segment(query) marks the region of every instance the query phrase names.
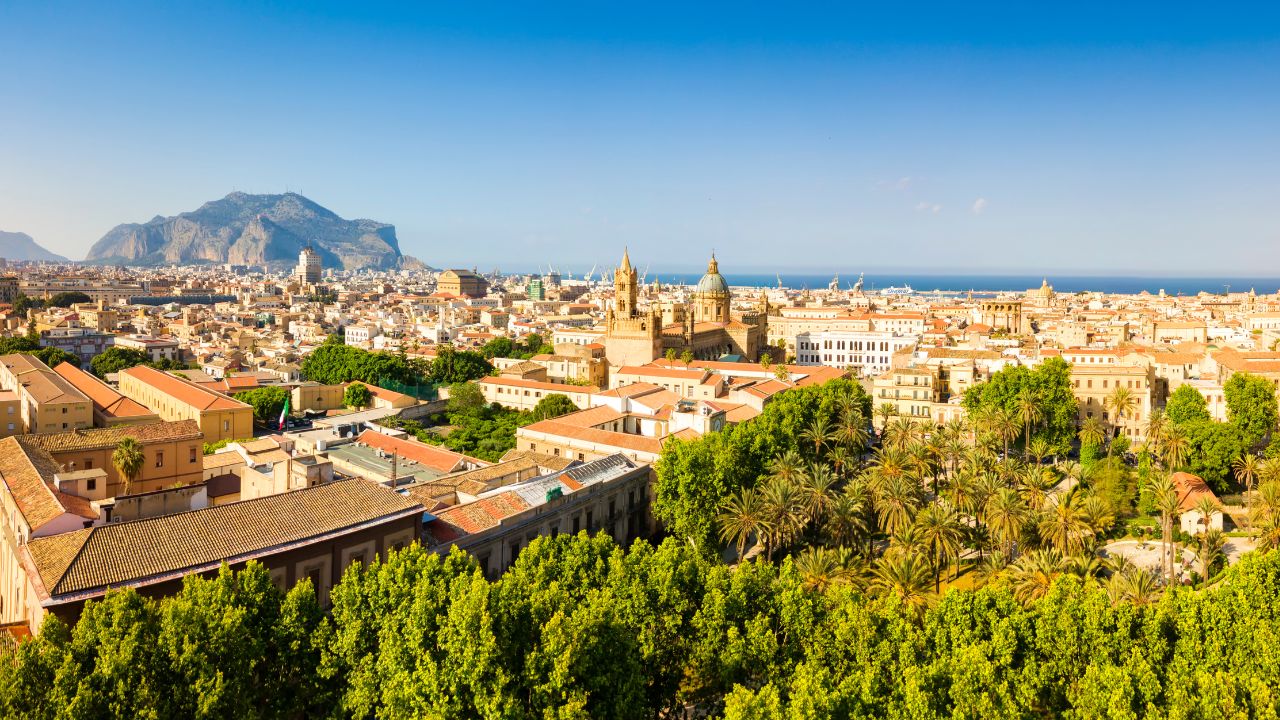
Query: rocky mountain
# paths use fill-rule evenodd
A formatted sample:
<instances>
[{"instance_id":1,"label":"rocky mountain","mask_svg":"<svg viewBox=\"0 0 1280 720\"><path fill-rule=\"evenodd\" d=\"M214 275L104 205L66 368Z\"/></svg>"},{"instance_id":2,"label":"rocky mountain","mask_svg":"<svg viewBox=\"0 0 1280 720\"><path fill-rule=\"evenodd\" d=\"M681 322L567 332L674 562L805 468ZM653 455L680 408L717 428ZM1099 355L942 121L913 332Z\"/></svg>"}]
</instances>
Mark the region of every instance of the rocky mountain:
<instances>
[{"instance_id":1,"label":"rocky mountain","mask_svg":"<svg viewBox=\"0 0 1280 720\"><path fill-rule=\"evenodd\" d=\"M19 232L10 232L0 231L0 258L17 261L40 261L67 262L67 258L49 251L37 244L29 235Z\"/></svg>"},{"instance_id":2,"label":"rocky mountain","mask_svg":"<svg viewBox=\"0 0 1280 720\"><path fill-rule=\"evenodd\" d=\"M297 193L258 195L234 192L219 200L208 202L196 210L171 217L156 217L145 223L122 224L112 229L91 248L85 260L89 262L147 265L212 262L281 267L294 264L301 249L310 243L321 255L324 266L349 270L397 268L402 261L394 226L366 219L347 220Z\"/></svg>"}]
</instances>

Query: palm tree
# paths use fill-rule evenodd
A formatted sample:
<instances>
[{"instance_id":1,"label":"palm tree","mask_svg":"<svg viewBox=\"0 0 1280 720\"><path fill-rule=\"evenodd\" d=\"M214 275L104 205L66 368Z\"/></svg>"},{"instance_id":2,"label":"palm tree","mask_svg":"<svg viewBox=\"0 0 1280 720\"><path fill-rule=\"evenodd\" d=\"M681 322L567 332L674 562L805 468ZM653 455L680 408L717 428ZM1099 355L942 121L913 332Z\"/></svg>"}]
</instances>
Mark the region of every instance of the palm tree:
<instances>
[{"instance_id":1,"label":"palm tree","mask_svg":"<svg viewBox=\"0 0 1280 720\"><path fill-rule=\"evenodd\" d=\"M865 449L870 438L870 434L867 428L866 419L856 407L842 412L837 427L835 436L836 440L846 445L851 452L860 453Z\"/></svg>"},{"instance_id":2,"label":"palm tree","mask_svg":"<svg viewBox=\"0 0 1280 720\"><path fill-rule=\"evenodd\" d=\"M798 555L795 561L795 566L802 578L802 583L805 588L812 591L823 592L832 585L851 581L856 575L851 566L855 561L851 553L845 550L819 547L809 547Z\"/></svg>"},{"instance_id":3,"label":"palm tree","mask_svg":"<svg viewBox=\"0 0 1280 720\"><path fill-rule=\"evenodd\" d=\"M827 514L824 529L826 536L837 545L853 547L864 538L868 531L865 500L857 493L851 493L847 490L836 497Z\"/></svg>"},{"instance_id":4,"label":"palm tree","mask_svg":"<svg viewBox=\"0 0 1280 720\"><path fill-rule=\"evenodd\" d=\"M805 472L805 461L795 449L789 449L784 453L770 461L766 468L771 479L778 479L793 484L799 483Z\"/></svg>"},{"instance_id":5,"label":"palm tree","mask_svg":"<svg viewBox=\"0 0 1280 720\"><path fill-rule=\"evenodd\" d=\"M1254 481L1259 475L1263 462L1256 454L1247 453L1234 461L1233 466L1234 474L1237 480L1245 484L1246 515L1251 516L1252 508L1252 498Z\"/></svg>"},{"instance_id":6,"label":"palm tree","mask_svg":"<svg viewBox=\"0 0 1280 720\"><path fill-rule=\"evenodd\" d=\"M1082 446L1099 446L1105 441L1105 430L1101 422L1098 418L1090 416L1084 420L1077 434L1077 436Z\"/></svg>"},{"instance_id":7,"label":"palm tree","mask_svg":"<svg viewBox=\"0 0 1280 720\"><path fill-rule=\"evenodd\" d=\"M1104 399L1104 408L1110 409L1113 415L1113 438L1119 434L1123 417L1138 404L1138 399L1129 388L1117 384L1110 396ZM1108 444L1108 460L1111 456L1111 444Z\"/></svg>"},{"instance_id":8,"label":"palm tree","mask_svg":"<svg viewBox=\"0 0 1280 720\"><path fill-rule=\"evenodd\" d=\"M723 503L718 519L721 541L735 545L737 558L743 558L746 545L753 536L759 539L766 537L771 529L768 518L768 508L760 492L754 488L742 488Z\"/></svg>"},{"instance_id":9,"label":"palm tree","mask_svg":"<svg viewBox=\"0 0 1280 720\"><path fill-rule=\"evenodd\" d=\"M940 590L940 575L944 560L958 555L963 548L961 526L958 518L953 510L945 508L935 503L924 508L917 515L915 524L932 556L934 567L935 593Z\"/></svg>"},{"instance_id":10,"label":"palm tree","mask_svg":"<svg viewBox=\"0 0 1280 720\"><path fill-rule=\"evenodd\" d=\"M1006 562L1012 562L1013 547L1020 535L1028 514L1028 509L1019 494L1013 489L1004 488L999 490L988 499L984 511L987 524L993 535L1001 544Z\"/></svg>"},{"instance_id":11,"label":"palm tree","mask_svg":"<svg viewBox=\"0 0 1280 720\"><path fill-rule=\"evenodd\" d=\"M112 454L112 463L122 479L124 484L124 495L131 494L132 485L141 472L145 459L142 445L133 437L125 437L118 444Z\"/></svg>"},{"instance_id":12,"label":"palm tree","mask_svg":"<svg viewBox=\"0 0 1280 720\"><path fill-rule=\"evenodd\" d=\"M773 479L764 487L763 494L764 515L769 531L765 549L766 557L771 556L774 550L786 544L797 536L804 523L804 517L801 508L802 501L797 486L779 479Z\"/></svg>"},{"instance_id":13,"label":"palm tree","mask_svg":"<svg viewBox=\"0 0 1280 720\"><path fill-rule=\"evenodd\" d=\"M1013 415L1002 409L994 409L986 418L988 430L1003 444L1003 454L1006 459L1009 454L1009 442L1018 434L1017 423Z\"/></svg>"},{"instance_id":14,"label":"palm tree","mask_svg":"<svg viewBox=\"0 0 1280 720\"><path fill-rule=\"evenodd\" d=\"M1210 528L1213 515L1221 512L1221 507L1215 498L1206 495L1201 497L1192 508L1200 515L1198 522L1202 527L1202 532L1207 532Z\"/></svg>"},{"instance_id":15,"label":"palm tree","mask_svg":"<svg viewBox=\"0 0 1280 720\"><path fill-rule=\"evenodd\" d=\"M829 419L825 416L819 415L810 422L800 434L800 439L808 443L812 443L814 448L814 458L820 457L822 448L833 439L835 432Z\"/></svg>"},{"instance_id":16,"label":"palm tree","mask_svg":"<svg viewBox=\"0 0 1280 720\"><path fill-rule=\"evenodd\" d=\"M1021 492L1026 499L1029 506L1034 510L1041 510L1048 499L1050 491L1056 486L1057 481L1051 469L1044 467L1028 467L1020 479L1019 486Z\"/></svg>"},{"instance_id":17,"label":"palm tree","mask_svg":"<svg viewBox=\"0 0 1280 720\"><path fill-rule=\"evenodd\" d=\"M1173 562L1170 550L1172 534L1172 520L1178 509L1178 494L1174 483L1169 475L1165 473L1157 473L1149 480L1148 488L1152 501L1152 506L1161 513L1162 549L1162 572L1166 578L1172 578Z\"/></svg>"},{"instance_id":18,"label":"palm tree","mask_svg":"<svg viewBox=\"0 0 1280 720\"><path fill-rule=\"evenodd\" d=\"M1123 601L1134 605L1141 606L1152 603L1161 595L1161 588L1157 574L1147 569L1136 567L1127 572L1113 574L1108 585L1108 594L1113 604L1118 604Z\"/></svg>"},{"instance_id":19,"label":"palm tree","mask_svg":"<svg viewBox=\"0 0 1280 720\"><path fill-rule=\"evenodd\" d=\"M1027 450L1037 465L1041 464L1044 458L1052 453L1053 449L1047 439L1037 436L1028 445Z\"/></svg>"},{"instance_id":20,"label":"palm tree","mask_svg":"<svg viewBox=\"0 0 1280 720\"><path fill-rule=\"evenodd\" d=\"M1201 572L1202 582L1208 583L1210 579L1210 573L1213 567L1225 557L1224 548L1226 541L1226 537L1220 530L1211 529L1201 534L1200 546L1197 556L1201 566Z\"/></svg>"},{"instance_id":21,"label":"palm tree","mask_svg":"<svg viewBox=\"0 0 1280 720\"><path fill-rule=\"evenodd\" d=\"M885 556L876 563L869 587L874 594L896 596L906 605L922 610L932 597L928 591L929 571L928 564L916 553L906 553L898 555Z\"/></svg>"},{"instance_id":22,"label":"palm tree","mask_svg":"<svg viewBox=\"0 0 1280 720\"><path fill-rule=\"evenodd\" d=\"M911 524L913 517L921 502L919 487L913 479L899 475L885 478L879 489L874 505L878 515L881 529L891 536L901 528Z\"/></svg>"},{"instance_id":23,"label":"palm tree","mask_svg":"<svg viewBox=\"0 0 1280 720\"><path fill-rule=\"evenodd\" d=\"M895 405L891 403L885 402L875 408L875 414L881 420L880 425L882 440L884 432L888 425L890 418L897 414L897 409Z\"/></svg>"},{"instance_id":24,"label":"palm tree","mask_svg":"<svg viewBox=\"0 0 1280 720\"><path fill-rule=\"evenodd\" d=\"M1059 499L1038 524L1038 530L1041 537L1050 543L1063 555L1071 555L1080 551L1086 537L1093 533L1088 524L1084 519L1083 513L1070 502L1070 495Z\"/></svg>"},{"instance_id":25,"label":"palm tree","mask_svg":"<svg viewBox=\"0 0 1280 720\"><path fill-rule=\"evenodd\" d=\"M816 524L820 524L834 503L836 477L828 466L816 463L810 466L809 471L799 484L800 498L802 509L808 521Z\"/></svg>"},{"instance_id":26,"label":"palm tree","mask_svg":"<svg viewBox=\"0 0 1280 720\"><path fill-rule=\"evenodd\" d=\"M1088 495L1080 504L1081 518L1089 526L1092 536L1096 538L1109 530L1116 520L1113 510L1107 502L1098 496Z\"/></svg>"},{"instance_id":27,"label":"palm tree","mask_svg":"<svg viewBox=\"0 0 1280 720\"><path fill-rule=\"evenodd\" d=\"M1016 398L1016 414L1023 424L1023 440L1024 460L1027 459L1030 442L1032 425L1039 422L1043 416L1043 411L1034 392L1029 388L1023 388Z\"/></svg>"},{"instance_id":28,"label":"palm tree","mask_svg":"<svg viewBox=\"0 0 1280 720\"><path fill-rule=\"evenodd\" d=\"M1154 456L1158 457L1162 455L1166 432L1170 426L1162 411L1154 410L1149 417L1145 427L1146 442L1151 446Z\"/></svg>"},{"instance_id":29,"label":"palm tree","mask_svg":"<svg viewBox=\"0 0 1280 720\"><path fill-rule=\"evenodd\" d=\"M1165 430L1162 445L1164 465L1168 470L1175 470L1183 465L1186 461L1190 446L1190 441L1184 432L1177 425L1172 425Z\"/></svg>"},{"instance_id":30,"label":"palm tree","mask_svg":"<svg viewBox=\"0 0 1280 720\"><path fill-rule=\"evenodd\" d=\"M1028 604L1045 596L1056 579L1063 574L1063 565L1062 556L1055 550L1050 549L1046 550L1041 549L1029 552L1021 556L1010 568L1009 576L1015 597L1024 604Z\"/></svg>"}]
</instances>

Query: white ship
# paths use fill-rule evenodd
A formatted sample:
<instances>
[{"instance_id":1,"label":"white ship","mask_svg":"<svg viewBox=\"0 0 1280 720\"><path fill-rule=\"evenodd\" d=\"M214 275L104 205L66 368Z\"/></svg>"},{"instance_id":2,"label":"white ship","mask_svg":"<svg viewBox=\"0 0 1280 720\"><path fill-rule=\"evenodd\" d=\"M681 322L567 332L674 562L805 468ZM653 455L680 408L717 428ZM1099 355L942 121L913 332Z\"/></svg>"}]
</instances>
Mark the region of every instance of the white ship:
<instances>
[{"instance_id":1,"label":"white ship","mask_svg":"<svg viewBox=\"0 0 1280 720\"><path fill-rule=\"evenodd\" d=\"M879 294L886 296L901 296L910 295L915 292L910 285L905 285L900 287L888 287L881 290Z\"/></svg>"}]
</instances>

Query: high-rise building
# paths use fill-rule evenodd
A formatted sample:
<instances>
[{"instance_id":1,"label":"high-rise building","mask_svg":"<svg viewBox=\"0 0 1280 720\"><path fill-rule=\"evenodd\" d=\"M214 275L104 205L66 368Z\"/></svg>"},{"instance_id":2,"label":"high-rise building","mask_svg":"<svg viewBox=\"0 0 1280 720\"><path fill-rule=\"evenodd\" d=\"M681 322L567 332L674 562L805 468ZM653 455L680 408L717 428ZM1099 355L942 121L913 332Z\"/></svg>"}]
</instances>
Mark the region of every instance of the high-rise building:
<instances>
[{"instance_id":1,"label":"high-rise building","mask_svg":"<svg viewBox=\"0 0 1280 720\"><path fill-rule=\"evenodd\" d=\"M319 284L322 276L322 265L320 255L309 245L300 252L295 273L299 282L311 285Z\"/></svg>"}]
</instances>

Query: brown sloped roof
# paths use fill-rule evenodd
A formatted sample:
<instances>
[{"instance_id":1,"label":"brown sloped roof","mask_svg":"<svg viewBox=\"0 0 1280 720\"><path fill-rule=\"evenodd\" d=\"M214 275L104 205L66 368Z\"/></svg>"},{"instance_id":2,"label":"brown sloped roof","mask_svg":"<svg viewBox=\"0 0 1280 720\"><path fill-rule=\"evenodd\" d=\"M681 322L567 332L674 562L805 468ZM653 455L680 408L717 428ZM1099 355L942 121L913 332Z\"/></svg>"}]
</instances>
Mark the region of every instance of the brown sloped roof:
<instances>
[{"instance_id":1,"label":"brown sloped roof","mask_svg":"<svg viewBox=\"0 0 1280 720\"><path fill-rule=\"evenodd\" d=\"M37 447L27 447L16 437L0 439L0 481L4 482L23 516L31 529L36 530L66 512L66 508L49 482L59 470L58 465L47 452Z\"/></svg>"},{"instance_id":2,"label":"brown sloped roof","mask_svg":"<svg viewBox=\"0 0 1280 720\"><path fill-rule=\"evenodd\" d=\"M133 377L183 403L202 410L249 408L247 404L233 399L223 394L176 376L145 366L136 366L124 370L119 374Z\"/></svg>"},{"instance_id":3,"label":"brown sloped roof","mask_svg":"<svg viewBox=\"0 0 1280 720\"><path fill-rule=\"evenodd\" d=\"M163 576L189 573L224 561L235 562L259 553L378 520L422 511L422 504L375 483L357 479L339 481L276 495L165 516L122 523L114 523L30 541L26 548L48 595L104 591L109 587L137 584Z\"/></svg>"},{"instance_id":4,"label":"brown sloped roof","mask_svg":"<svg viewBox=\"0 0 1280 720\"><path fill-rule=\"evenodd\" d=\"M195 439L203 439L203 434L195 420L172 421L71 431L66 432L23 436L22 442L29 446L39 447L52 453L116 447L124 438L131 437L144 444Z\"/></svg>"},{"instance_id":5,"label":"brown sloped roof","mask_svg":"<svg viewBox=\"0 0 1280 720\"><path fill-rule=\"evenodd\" d=\"M69 363L63 362L53 368L54 371L91 400L100 411L111 417L126 418L156 415L142 404L124 396L101 380Z\"/></svg>"}]
</instances>

